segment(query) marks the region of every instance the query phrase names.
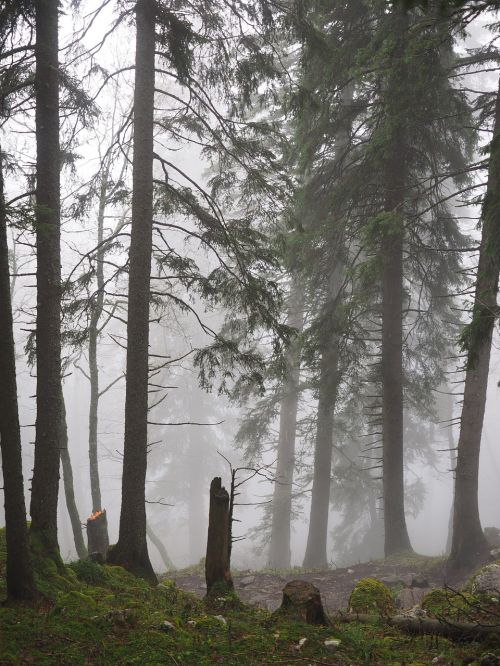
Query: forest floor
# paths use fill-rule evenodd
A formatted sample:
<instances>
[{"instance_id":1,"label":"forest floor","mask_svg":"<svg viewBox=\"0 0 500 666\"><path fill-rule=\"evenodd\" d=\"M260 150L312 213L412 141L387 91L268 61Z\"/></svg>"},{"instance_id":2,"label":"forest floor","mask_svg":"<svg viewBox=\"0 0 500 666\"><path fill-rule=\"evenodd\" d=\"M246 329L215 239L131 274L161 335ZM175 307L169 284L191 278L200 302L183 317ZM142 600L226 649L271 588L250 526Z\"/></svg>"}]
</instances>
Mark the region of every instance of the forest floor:
<instances>
[{"instance_id":1,"label":"forest floor","mask_svg":"<svg viewBox=\"0 0 500 666\"><path fill-rule=\"evenodd\" d=\"M271 570L255 571L250 570L233 572L233 579L236 592L245 603L272 611L279 607L282 597L282 590L286 583L297 578L310 582L319 589L325 607L329 612L347 608L350 594L358 580L365 578L375 578L386 584L393 593L410 586L415 579L420 588L441 588L446 582L445 559L438 557L427 557L416 555L405 555L386 560L380 560L354 565L350 567L317 571L309 571L299 568L283 571L275 571ZM201 598L206 594L203 564L185 569L169 573L164 576L172 579L180 589L190 592ZM453 587L461 587L462 581L454 580Z\"/></svg>"},{"instance_id":2,"label":"forest floor","mask_svg":"<svg viewBox=\"0 0 500 666\"><path fill-rule=\"evenodd\" d=\"M34 665L39 666L133 665L148 666L208 666L212 664L235 666L278 664L286 666L425 666L429 664L484 666L500 663L500 640L489 634L485 641L456 643L442 637L405 634L375 615L368 624L332 615L332 626L313 626L272 615L267 609L250 607L232 594L225 594L209 602L181 589L172 579L166 579L154 588L118 567L97 564L86 560L58 568L52 560L35 557L36 578L41 595L34 604L0 604L0 666ZM363 570L357 568L336 580L337 600L348 589L347 576L351 576L349 586ZM281 587L289 575L255 574L255 582ZM0 529L0 600L5 597L5 547ZM329 577L336 572L303 574L314 582L322 584L314 578ZM391 565L379 565L378 574L389 575ZM403 574L399 565L396 577L415 572L412 566ZM239 586L243 578L237 574L237 592L251 586ZM375 575L374 568L362 572ZM345 588L339 584L345 577Z\"/></svg>"}]
</instances>

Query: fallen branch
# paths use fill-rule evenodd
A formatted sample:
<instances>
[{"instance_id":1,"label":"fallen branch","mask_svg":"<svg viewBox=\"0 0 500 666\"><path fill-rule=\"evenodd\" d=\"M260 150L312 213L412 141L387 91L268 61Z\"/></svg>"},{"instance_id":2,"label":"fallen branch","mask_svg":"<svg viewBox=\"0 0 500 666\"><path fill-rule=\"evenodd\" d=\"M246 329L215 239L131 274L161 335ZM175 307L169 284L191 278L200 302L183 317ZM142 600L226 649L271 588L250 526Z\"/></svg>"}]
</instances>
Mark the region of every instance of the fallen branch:
<instances>
[{"instance_id":1,"label":"fallen branch","mask_svg":"<svg viewBox=\"0 0 500 666\"><path fill-rule=\"evenodd\" d=\"M459 622L451 622L425 617L412 617L404 615L398 615L384 618L376 615L362 614L338 614L335 619L345 622L352 622L371 623L379 621L411 634L422 635L439 635L453 640L466 642L469 641L482 640L493 634L500 637L500 625L481 625L470 622L465 623Z\"/></svg>"}]
</instances>

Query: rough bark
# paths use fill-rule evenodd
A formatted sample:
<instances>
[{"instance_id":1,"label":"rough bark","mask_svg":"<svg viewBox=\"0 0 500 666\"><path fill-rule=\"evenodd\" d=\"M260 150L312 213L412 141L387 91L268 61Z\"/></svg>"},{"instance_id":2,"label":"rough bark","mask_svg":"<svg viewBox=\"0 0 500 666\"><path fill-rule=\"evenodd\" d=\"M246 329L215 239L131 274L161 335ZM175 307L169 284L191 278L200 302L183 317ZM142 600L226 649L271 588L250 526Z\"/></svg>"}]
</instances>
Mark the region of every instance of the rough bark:
<instances>
[{"instance_id":1,"label":"rough bark","mask_svg":"<svg viewBox=\"0 0 500 666\"><path fill-rule=\"evenodd\" d=\"M283 590L282 605L274 612L274 617L281 617L293 621L316 625L329 625L330 623L325 613L323 606L319 589L309 582L300 580L294 580L287 583Z\"/></svg>"},{"instance_id":2,"label":"rough bark","mask_svg":"<svg viewBox=\"0 0 500 666\"><path fill-rule=\"evenodd\" d=\"M407 21L404 11L394 10L394 31L398 36L391 60L392 68L386 95L386 111L390 134L385 176L385 204L386 222L381 241L382 287L382 342L381 357L382 394L383 466L383 479L385 550L385 556L411 549L405 518L404 495L403 408L403 254L404 232L403 209L405 198L406 173L405 118L406 114L404 96L401 92L405 86L404 43Z\"/></svg>"},{"instance_id":3,"label":"rough bark","mask_svg":"<svg viewBox=\"0 0 500 666\"><path fill-rule=\"evenodd\" d=\"M323 350L321 359L316 439L315 446L314 469L308 537L303 566L309 568L324 568L328 567L327 548L328 526L333 440L333 425L338 383L339 348L338 335L333 335L327 348Z\"/></svg>"},{"instance_id":4,"label":"rough bark","mask_svg":"<svg viewBox=\"0 0 500 666\"><path fill-rule=\"evenodd\" d=\"M86 523L87 529L88 549L89 555L94 556L97 552L105 559L107 555L109 546L107 515L105 509L91 514Z\"/></svg>"},{"instance_id":5,"label":"rough bark","mask_svg":"<svg viewBox=\"0 0 500 666\"><path fill-rule=\"evenodd\" d=\"M32 599L36 593L30 555L23 481L21 441L18 410L15 353L9 271L9 253L7 239L7 216L5 206L1 146L0 149L0 341L0 442L3 484L7 556L6 561L6 580L8 596L13 599Z\"/></svg>"},{"instance_id":6,"label":"rough bark","mask_svg":"<svg viewBox=\"0 0 500 666\"><path fill-rule=\"evenodd\" d=\"M468 341L468 360L465 380L455 480L453 534L450 561L451 568L457 570L471 568L488 556L488 545L481 526L478 503L478 482L480 449L486 399L492 338L498 307L497 301L500 266L500 86L496 102L493 139L491 145L487 189L482 212L482 234L475 290L475 297Z\"/></svg>"},{"instance_id":7,"label":"rough bark","mask_svg":"<svg viewBox=\"0 0 500 666\"><path fill-rule=\"evenodd\" d=\"M61 392L61 421L60 426L61 430L60 437L61 447L60 452L63 474L63 479L66 503L67 508L70 519L76 551L79 559L84 559L88 556L83 537L82 528L75 497L74 486L73 473L68 444L68 439L65 404L63 395Z\"/></svg>"},{"instance_id":8,"label":"rough bark","mask_svg":"<svg viewBox=\"0 0 500 666\"><path fill-rule=\"evenodd\" d=\"M60 170L59 115L58 14L58 0L37 0L35 4L36 16L36 62L35 81L37 158L36 171L36 209L35 213L37 258L36 380L36 398L37 410L34 461L31 502L31 530L40 545L50 554L58 554L57 529L57 511L60 461L61 351L60 325L61 295L60 226Z\"/></svg>"},{"instance_id":9,"label":"rough bark","mask_svg":"<svg viewBox=\"0 0 500 666\"><path fill-rule=\"evenodd\" d=\"M146 532L147 530L147 536L158 551L163 561L167 571L175 571L176 568L168 553L168 552L164 544L155 532L154 532L149 523L147 523Z\"/></svg>"},{"instance_id":10,"label":"rough bark","mask_svg":"<svg viewBox=\"0 0 500 666\"><path fill-rule=\"evenodd\" d=\"M210 494L209 519L205 571L207 590L208 596L215 585L221 585L230 589L234 588L230 570L229 543L230 526L229 503L229 495L226 489L221 486L221 477L216 477L211 481Z\"/></svg>"},{"instance_id":11,"label":"rough bark","mask_svg":"<svg viewBox=\"0 0 500 666\"><path fill-rule=\"evenodd\" d=\"M153 133L155 65L155 0L139 0L136 5L136 50L135 71L133 183L131 235L129 265L125 419L125 427L121 510L118 543L109 550L108 558L110 562L121 565L156 584L157 580L148 555L146 533L145 486L147 463L148 367L149 319L149 305L152 241L153 177Z\"/></svg>"},{"instance_id":12,"label":"rough bark","mask_svg":"<svg viewBox=\"0 0 500 666\"><path fill-rule=\"evenodd\" d=\"M270 567L285 569L291 567L291 548L290 544L291 532L292 490L295 456L295 445L297 414L299 396L298 388L300 369L300 351L298 341L293 341L287 356L287 366L286 377L283 387L283 397L280 404L279 433L276 470L273 494L271 536L268 563ZM292 279L290 290L287 324L301 332L303 324L303 292L297 280Z\"/></svg>"}]
</instances>

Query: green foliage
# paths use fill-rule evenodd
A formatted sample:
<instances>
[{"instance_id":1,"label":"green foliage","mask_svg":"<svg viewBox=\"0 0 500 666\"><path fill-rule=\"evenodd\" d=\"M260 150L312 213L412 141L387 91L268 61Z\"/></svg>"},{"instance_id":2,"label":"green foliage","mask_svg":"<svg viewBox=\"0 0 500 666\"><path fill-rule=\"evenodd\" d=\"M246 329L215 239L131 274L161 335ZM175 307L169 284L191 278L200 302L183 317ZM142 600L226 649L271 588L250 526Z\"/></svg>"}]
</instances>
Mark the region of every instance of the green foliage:
<instances>
[{"instance_id":1,"label":"green foliage","mask_svg":"<svg viewBox=\"0 0 500 666\"><path fill-rule=\"evenodd\" d=\"M109 577L107 574L107 569L103 566L96 563L89 559L75 561L69 564L69 568L74 571L79 581L92 585L104 585L109 582Z\"/></svg>"},{"instance_id":2,"label":"green foliage","mask_svg":"<svg viewBox=\"0 0 500 666\"><path fill-rule=\"evenodd\" d=\"M364 578L357 583L351 594L349 601L349 607L352 612L356 613L369 614L374 613L383 616L387 616L393 613L394 607L392 596L388 587L378 580L370 578Z\"/></svg>"},{"instance_id":3,"label":"green foliage","mask_svg":"<svg viewBox=\"0 0 500 666\"><path fill-rule=\"evenodd\" d=\"M426 611L429 616L439 619L445 619L443 618L453 619L457 621L470 621L471 611L475 602L474 596L468 592L458 592L446 589L434 589L424 597L421 605L422 609Z\"/></svg>"},{"instance_id":4,"label":"green foliage","mask_svg":"<svg viewBox=\"0 0 500 666\"><path fill-rule=\"evenodd\" d=\"M0 664L7 666L17 666L21 664L84 666L88 664L154 666L171 662L188 666L208 666L219 663L234 666L295 663L298 657L306 663L335 663L339 666L360 665L381 666L403 664L429 664L437 656L443 655L447 663L462 663L466 659L479 659L484 649L474 643L455 646L446 640L405 635L378 622L368 625L349 623L326 628L284 621L272 626L270 614L266 611L248 608L242 604L211 607L167 581L154 588L119 567L101 566L105 582L91 563L75 562L68 569L67 578L74 574L74 587L70 591L52 587L52 595L32 605L0 606ZM5 552L4 530L0 530L0 590L4 590ZM332 637L341 640L333 655L323 643ZM53 572L44 581L48 587L57 575ZM98 578L98 586L83 581ZM299 640L306 638L305 643L299 648Z\"/></svg>"}]
</instances>

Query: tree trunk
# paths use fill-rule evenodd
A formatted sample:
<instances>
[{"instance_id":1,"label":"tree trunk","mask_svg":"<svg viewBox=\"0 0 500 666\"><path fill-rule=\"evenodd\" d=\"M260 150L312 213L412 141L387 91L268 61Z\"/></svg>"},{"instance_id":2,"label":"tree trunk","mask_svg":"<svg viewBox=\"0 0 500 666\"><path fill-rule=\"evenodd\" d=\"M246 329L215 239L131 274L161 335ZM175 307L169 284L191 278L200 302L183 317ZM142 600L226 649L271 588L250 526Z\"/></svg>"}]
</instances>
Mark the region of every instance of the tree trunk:
<instances>
[{"instance_id":1,"label":"tree trunk","mask_svg":"<svg viewBox=\"0 0 500 666\"><path fill-rule=\"evenodd\" d=\"M382 285L382 409L383 451L383 480L385 547L385 556L411 549L405 518L404 495L403 426L403 250L404 234L403 209L405 198L406 173L405 120L406 112L405 99L401 92L405 84L404 45L407 21L404 11L395 10L394 20L397 42L391 59L393 64L388 85L386 107L390 133L385 178L385 212L387 216L381 242Z\"/></svg>"},{"instance_id":2,"label":"tree trunk","mask_svg":"<svg viewBox=\"0 0 500 666\"><path fill-rule=\"evenodd\" d=\"M327 550L328 522L330 495L333 437L333 424L339 376L338 366L339 362L338 335L332 335L329 345L323 352L321 358L317 426L315 449L314 470L308 537L303 566L309 568L324 568L328 566Z\"/></svg>"},{"instance_id":3,"label":"tree trunk","mask_svg":"<svg viewBox=\"0 0 500 666\"><path fill-rule=\"evenodd\" d=\"M175 571L176 567L171 559L165 546L156 533L154 532L149 523L148 522L146 528L147 536L158 551L165 565L167 571Z\"/></svg>"},{"instance_id":4,"label":"tree trunk","mask_svg":"<svg viewBox=\"0 0 500 666\"><path fill-rule=\"evenodd\" d=\"M136 55L135 70L133 183L128 302L126 392L125 407L125 427L121 511L118 543L110 551L108 557L110 562L121 565L153 582L157 582L148 554L146 534L145 486L147 463L148 373L149 308L152 239L153 175L153 131L155 64L155 0L138 0L136 7Z\"/></svg>"},{"instance_id":5,"label":"tree trunk","mask_svg":"<svg viewBox=\"0 0 500 666\"><path fill-rule=\"evenodd\" d=\"M87 520L87 528L88 550L90 556L92 556L96 553L99 553L105 560L107 555L109 546L108 529L107 517L106 510L102 509L97 512L93 512Z\"/></svg>"},{"instance_id":6,"label":"tree trunk","mask_svg":"<svg viewBox=\"0 0 500 666\"><path fill-rule=\"evenodd\" d=\"M268 563L271 568L289 569L291 565L291 548L290 544L291 532L292 490L295 456L295 444L297 415L299 395L298 388L300 369L300 351L298 341L293 341L287 356L287 374L283 387L283 396L280 407L280 421L276 470L273 495L271 537ZM289 300L288 317L287 324L301 332L303 324L303 293L297 280L292 278Z\"/></svg>"},{"instance_id":7,"label":"tree trunk","mask_svg":"<svg viewBox=\"0 0 500 666\"><path fill-rule=\"evenodd\" d=\"M500 86L496 101L493 139L491 144L487 190L482 211L482 234L476 283L472 321L463 339L468 354L457 456L455 483L453 533L450 561L451 568L456 570L474 567L479 562L488 556L488 546L480 522L478 502L478 482L480 449L488 380L491 346L495 320L498 315L497 299L500 265Z\"/></svg>"},{"instance_id":8,"label":"tree trunk","mask_svg":"<svg viewBox=\"0 0 500 666\"><path fill-rule=\"evenodd\" d=\"M97 346L99 334L99 323L103 311L104 295L104 277L103 264L105 249L103 244L104 234L104 218L109 178L109 168L106 163L102 177L99 195L98 222L98 249L96 255L96 276L97 288L96 301L91 316L89 327L89 342L88 346L89 354L90 395L89 418L89 454L92 512L99 512L102 508L98 459L98 420L99 390L99 369L97 359Z\"/></svg>"},{"instance_id":9,"label":"tree trunk","mask_svg":"<svg viewBox=\"0 0 500 666\"><path fill-rule=\"evenodd\" d=\"M58 555L57 528L57 512L60 458L61 356L60 318L61 302L60 217L60 158L59 133L58 0L36 0L36 65L35 80L37 157L36 174L36 208L35 213L37 256L36 385L37 413L31 504L31 531L48 554Z\"/></svg>"},{"instance_id":10,"label":"tree trunk","mask_svg":"<svg viewBox=\"0 0 500 666\"><path fill-rule=\"evenodd\" d=\"M207 590L207 596L211 592L214 585L218 584L233 589L233 582L231 577L229 555L230 550L229 543L230 526L229 505L229 494L221 484L221 478L217 477L212 480L210 488L210 496L209 519L205 571Z\"/></svg>"},{"instance_id":11,"label":"tree trunk","mask_svg":"<svg viewBox=\"0 0 500 666\"><path fill-rule=\"evenodd\" d=\"M0 149L0 341L0 443L3 480L7 554L6 565L6 580L8 597L15 599L32 599L36 593L29 547L23 479L21 441L17 397L17 389L14 338L9 269L9 255L7 239L7 216L5 206L1 146Z\"/></svg>"},{"instance_id":12,"label":"tree trunk","mask_svg":"<svg viewBox=\"0 0 500 666\"><path fill-rule=\"evenodd\" d=\"M73 474L68 444L68 439L65 404L63 394L61 391L61 422L60 426L61 430L60 438L61 446L60 452L62 467L66 504L71 523L75 546L79 559L85 559L87 556L87 550L84 542L81 523L76 503L74 489Z\"/></svg>"}]
</instances>

